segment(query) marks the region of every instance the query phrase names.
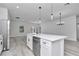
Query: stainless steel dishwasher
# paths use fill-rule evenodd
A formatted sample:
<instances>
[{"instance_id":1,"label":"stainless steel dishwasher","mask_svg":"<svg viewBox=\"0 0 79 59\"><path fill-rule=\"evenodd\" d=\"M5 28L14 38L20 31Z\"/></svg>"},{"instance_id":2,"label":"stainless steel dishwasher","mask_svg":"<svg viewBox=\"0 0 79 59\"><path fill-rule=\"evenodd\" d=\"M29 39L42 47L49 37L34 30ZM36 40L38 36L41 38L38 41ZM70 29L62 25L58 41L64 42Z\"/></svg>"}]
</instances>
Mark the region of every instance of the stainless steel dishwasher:
<instances>
[{"instance_id":1,"label":"stainless steel dishwasher","mask_svg":"<svg viewBox=\"0 0 79 59\"><path fill-rule=\"evenodd\" d=\"M33 39L33 52L35 56L40 56L40 38L34 36Z\"/></svg>"}]
</instances>

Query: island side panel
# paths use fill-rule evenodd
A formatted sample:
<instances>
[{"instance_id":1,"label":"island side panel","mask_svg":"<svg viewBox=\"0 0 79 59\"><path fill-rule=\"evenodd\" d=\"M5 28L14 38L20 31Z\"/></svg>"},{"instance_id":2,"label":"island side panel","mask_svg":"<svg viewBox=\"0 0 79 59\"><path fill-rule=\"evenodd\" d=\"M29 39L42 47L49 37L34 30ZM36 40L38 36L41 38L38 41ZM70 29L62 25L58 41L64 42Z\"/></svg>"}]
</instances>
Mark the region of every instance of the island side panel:
<instances>
[{"instance_id":1,"label":"island side panel","mask_svg":"<svg viewBox=\"0 0 79 59\"><path fill-rule=\"evenodd\" d=\"M64 39L60 39L62 40L59 40L52 42L52 47L51 52L52 50L51 54L52 52L52 56L64 56Z\"/></svg>"}]
</instances>

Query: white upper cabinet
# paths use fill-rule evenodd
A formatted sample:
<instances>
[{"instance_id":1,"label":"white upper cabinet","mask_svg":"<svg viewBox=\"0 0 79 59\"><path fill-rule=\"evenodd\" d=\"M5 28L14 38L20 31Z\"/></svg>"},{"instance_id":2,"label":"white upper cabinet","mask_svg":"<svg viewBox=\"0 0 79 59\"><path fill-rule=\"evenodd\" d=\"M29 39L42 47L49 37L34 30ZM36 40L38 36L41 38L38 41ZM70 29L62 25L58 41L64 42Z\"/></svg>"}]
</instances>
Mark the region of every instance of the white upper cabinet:
<instances>
[{"instance_id":1,"label":"white upper cabinet","mask_svg":"<svg viewBox=\"0 0 79 59\"><path fill-rule=\"evenodd\" d=\"M8 17L8 10L9 9L0 7L0 19L6 19L7 21Z\"/></svg>"}]
</instances>

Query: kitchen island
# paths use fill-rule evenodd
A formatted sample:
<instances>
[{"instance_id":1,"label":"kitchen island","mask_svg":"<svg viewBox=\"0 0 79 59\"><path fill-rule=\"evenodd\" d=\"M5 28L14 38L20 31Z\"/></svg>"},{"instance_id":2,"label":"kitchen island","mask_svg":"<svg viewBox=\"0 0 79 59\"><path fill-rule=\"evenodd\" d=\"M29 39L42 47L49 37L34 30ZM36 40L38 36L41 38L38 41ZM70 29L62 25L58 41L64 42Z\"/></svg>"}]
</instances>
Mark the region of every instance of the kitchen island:
<instances>
[{"instance_id":1,"label":"kitchen island","mask_svg":"<svg viewBox=\"0 0 79 59\"><path fill-rule=\"evenodd\" d=\"M64 55L64 39L67 38L66 36L61 36L61 35L50 35L50 34L31 34L31 33L27 34L27 45L33 51L34 55L36 55L36 56L63 56ZM38 42L37 40L39 40ZM36 41L33 40L36 40ZM35 39L35 38L37 38ZM39 39L38 39L39 38ZM37 41L37 42L36 41ZM35 42L36 42L36 43Z\"/></svg>"}]
</instances>

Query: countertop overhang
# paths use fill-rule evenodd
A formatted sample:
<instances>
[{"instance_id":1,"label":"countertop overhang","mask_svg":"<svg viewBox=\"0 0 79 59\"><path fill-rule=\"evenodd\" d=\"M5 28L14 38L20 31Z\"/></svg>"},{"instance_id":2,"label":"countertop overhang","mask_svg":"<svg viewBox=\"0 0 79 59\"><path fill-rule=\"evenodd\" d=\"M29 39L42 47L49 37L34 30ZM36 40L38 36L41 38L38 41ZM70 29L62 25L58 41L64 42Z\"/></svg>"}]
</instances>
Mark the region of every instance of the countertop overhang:
<instances>
[{"instance_id":1,"label":"countertop overhang","mask_svg":"<svg viewBox=\"0 0 79 59\"><path fill-rule=\"evenodd\" d=\"M33 36L43 39L51 41L54 41L64 39L68 37L66 36L58 35L46 34L30 34Z\"/></svg>"}]
</instances>

